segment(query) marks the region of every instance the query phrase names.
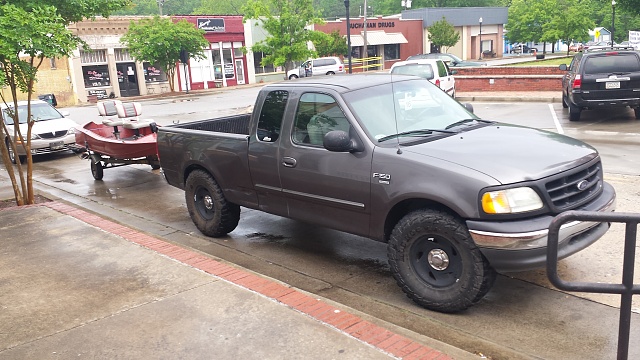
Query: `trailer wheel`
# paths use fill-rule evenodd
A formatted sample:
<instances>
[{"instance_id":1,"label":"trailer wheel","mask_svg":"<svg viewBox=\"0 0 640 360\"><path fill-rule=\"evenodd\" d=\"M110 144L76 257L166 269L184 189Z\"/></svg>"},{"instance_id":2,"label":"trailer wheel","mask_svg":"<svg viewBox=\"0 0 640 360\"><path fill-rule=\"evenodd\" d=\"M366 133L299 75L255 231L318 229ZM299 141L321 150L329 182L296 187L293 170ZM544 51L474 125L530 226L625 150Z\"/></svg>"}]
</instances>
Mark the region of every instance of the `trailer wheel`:
<instances>
[{"instance_id":1,"label":"trailer wheel","mask_svg":"<svg viewBox=\"0 0 640 360\"><path fill-rule=\"evenodd\" d=\"M103 178L103 169L104 169L101 161L97 159L96 155L95 156L91 158L91 172L95 180L102 180Z\"/></svg>"},{"instance_id":2,"label":"trailer wheel","mask_svg":"<svg viewBox=\"0 0 640 360\"><path fill-rule=\"evenodd\" d=\"M234 230L237 226L240 218L240 206L227 201L218 184L209 174L201 170L194 170L188 177L186 182L185 195L186 202L190 217L198 229L205 235L213 237L218 237L223 236Z\"/></svg>"},{"instance_id":3,"label":"trailer wheel","mask_svg":"<svg viewBox=\"0 0 640 360\"><path fill-rule=\"evenodd\" d=\"M450 214L438 211L424 209L411 212L401 219L392 232L388 247L388 257L393 275L398 284L410 299L427 309L449 313L463 311L480 300L490 289L496 279L496 273L472 240L464 223Z\"/></svg>"}]
</instances>

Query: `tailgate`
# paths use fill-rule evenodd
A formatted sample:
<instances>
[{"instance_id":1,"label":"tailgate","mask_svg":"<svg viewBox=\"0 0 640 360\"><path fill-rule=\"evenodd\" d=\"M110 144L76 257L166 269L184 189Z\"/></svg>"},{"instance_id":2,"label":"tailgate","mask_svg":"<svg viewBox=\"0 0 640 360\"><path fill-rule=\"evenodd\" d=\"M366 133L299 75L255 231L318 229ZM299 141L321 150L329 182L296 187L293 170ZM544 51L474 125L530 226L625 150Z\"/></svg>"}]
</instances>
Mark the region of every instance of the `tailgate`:
<instances>
[{"instance_id":1,"label":"tailgate","mask_svg":"<svg viewBox=\"0 0 640 360\"><path fill-rule=\"evenodd\" d=\"M613 51L590 57L585 62L583 76L581 85L582 95L585 100L589 100L640 99L640 58L637 53L620 53Z\"/></svg>"}]
</instances>

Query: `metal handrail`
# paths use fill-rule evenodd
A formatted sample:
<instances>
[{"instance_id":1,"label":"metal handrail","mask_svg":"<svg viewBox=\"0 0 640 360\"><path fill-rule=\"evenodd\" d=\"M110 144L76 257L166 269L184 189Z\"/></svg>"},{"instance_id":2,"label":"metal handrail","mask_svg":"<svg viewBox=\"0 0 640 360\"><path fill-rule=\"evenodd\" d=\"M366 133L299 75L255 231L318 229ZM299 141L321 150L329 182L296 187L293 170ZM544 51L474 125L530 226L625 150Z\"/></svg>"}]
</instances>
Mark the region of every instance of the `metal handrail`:
<instances>
[{"instance_id":1,"label":"metal handrail","mask_svg":"<svg viewBox=\"0 0 640 360\"><path fill-rule=\"evenodd\" d=\"M630 330L631 320L632 298L634 294L640 294L640 284L633 284L635 261L635 251L637 240L637 226L640 221L640 214L624 213L610 213L579 211L567 211L555 217L552 221L549 228L547 252L547 276L552 284L561 290L581 292L616 294L621 294L620 314L618 338L617 360L624 360L628 359ZM582 221L618 223L625 223L625 240L623 260L622 284L611 283L568 282L561 280L557 272L558 252L559 232L561 225L571 221Z\"/></svg>"}]
</instances>

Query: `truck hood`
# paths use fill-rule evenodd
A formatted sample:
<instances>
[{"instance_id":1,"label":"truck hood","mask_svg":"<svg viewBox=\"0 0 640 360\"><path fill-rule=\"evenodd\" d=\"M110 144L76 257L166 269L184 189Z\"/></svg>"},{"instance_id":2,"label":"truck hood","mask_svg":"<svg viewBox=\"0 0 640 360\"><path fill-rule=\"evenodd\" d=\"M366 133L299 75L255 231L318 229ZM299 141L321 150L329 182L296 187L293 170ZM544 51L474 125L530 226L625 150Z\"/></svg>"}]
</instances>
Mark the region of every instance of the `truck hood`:
<instances>
[{"instance_id":1,"label":"truck hood","mask_svg":"<svg viewBox=\"0 0 640 360\"><path fill-rule=\"evenodd\" d=\"M435 158L472 169L496 179L501 184L508 184L531 180L535 180L573 168L590 160L599 155L597 151L589 145L576 139L552 132L502 123L496 123L491 125L463 132L434 141L403 147L403 151L406 151Z\"/></svg>"}]
</instances>

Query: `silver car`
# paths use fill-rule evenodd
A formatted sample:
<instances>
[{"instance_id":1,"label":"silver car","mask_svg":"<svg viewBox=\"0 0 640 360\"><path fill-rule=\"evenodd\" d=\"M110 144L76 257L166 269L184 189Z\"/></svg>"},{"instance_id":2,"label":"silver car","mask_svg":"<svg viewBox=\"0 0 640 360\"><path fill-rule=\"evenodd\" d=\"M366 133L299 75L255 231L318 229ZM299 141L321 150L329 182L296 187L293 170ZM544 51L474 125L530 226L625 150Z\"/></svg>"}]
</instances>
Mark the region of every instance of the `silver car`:
<instances>
[{"instance_id":1,"label":"silver car","mask_svg":"<svg viewBox=\"0 0 640 360\"><path fill-rule=\"evenodd\" d=\"M63 114L56 109L47 102L39 100L31 100L31 117L35 120L31 133L31 154L35 155L62 151L73 150L75 143L75 127L79 125L75 122L65 117L68 113ZM11 102L9 108L4 104L1 105L3 120L7 127L8 132L5 136L4 140L9 150L9 154L11 161L15 164L18 159L22 162L26 157L26 152L18 140L17 144L16 155L9 145L10 140L12 140L14 135L14 119L12 115L14 109ZM20 125L19 127L21 136L27 136L28 125L27 124L27 101L19 101L17 110Z\"/></svg>"}]
</instances>

